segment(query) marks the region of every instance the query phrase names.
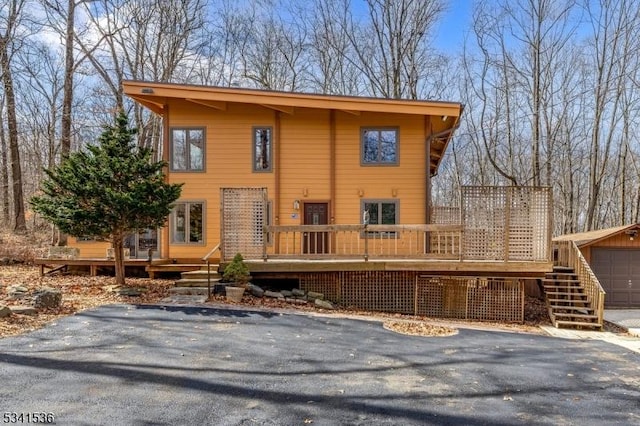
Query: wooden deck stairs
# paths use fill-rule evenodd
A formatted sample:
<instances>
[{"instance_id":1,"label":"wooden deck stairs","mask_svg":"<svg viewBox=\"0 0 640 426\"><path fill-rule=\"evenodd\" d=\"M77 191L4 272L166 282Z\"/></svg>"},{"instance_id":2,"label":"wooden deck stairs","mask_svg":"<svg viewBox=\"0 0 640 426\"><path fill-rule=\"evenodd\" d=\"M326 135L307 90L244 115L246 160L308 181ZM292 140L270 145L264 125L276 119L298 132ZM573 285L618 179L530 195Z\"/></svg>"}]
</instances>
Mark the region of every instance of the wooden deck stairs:
<instances>
[{"instance_id":1,"label":"wooden deck stairs","mask_svg":"<svg viewBox=\"0 0 640 426\"><path fill-rule=\"evenodd\" d=\"M176 295L208 295L209 274L205 265L200 270L181 272L181 278L175 282L175 286L169 290L170 293ZM210 267L211 274L210 281L212 290L213 292L213 286L219 282L222 276L218 273L218 265L213 263Z\"/></svg>"},{"instance_id":2,"label":"wooden deck stairs","mask_svg":"<svg viewBox=\"0 0 640 426\"><path fill-rule=\"evenodd\" d=\"M580 281L572 268L566 267L555 266L553 272L547 273L543 283L546 301L552 323L557 328L593 329L602 330L602 325L598 323L598 317L595 312L592 302L587 294L585 294L584 287Z\"/></svg>"}]
</instances>

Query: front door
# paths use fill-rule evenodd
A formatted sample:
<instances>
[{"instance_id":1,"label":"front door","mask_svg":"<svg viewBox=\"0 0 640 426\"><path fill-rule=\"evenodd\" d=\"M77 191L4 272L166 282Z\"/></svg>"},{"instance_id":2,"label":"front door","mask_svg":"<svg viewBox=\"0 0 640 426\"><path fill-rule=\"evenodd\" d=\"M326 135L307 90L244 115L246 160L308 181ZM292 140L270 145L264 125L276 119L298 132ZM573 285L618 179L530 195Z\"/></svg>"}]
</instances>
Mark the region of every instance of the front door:
<instances>
[{"instance_id":1,"label":"front door","mask_svg":"<svg viewBox=\"0 0 640 426\"><path fill-rule=\"evenodd\" d=\"M314 231L312 232L305 232L303 238L303 254L325 254L329 253L329 232L322 232ZM328 225L328 203L304 203L304 225Z\"/></svg>"}]
</instances>

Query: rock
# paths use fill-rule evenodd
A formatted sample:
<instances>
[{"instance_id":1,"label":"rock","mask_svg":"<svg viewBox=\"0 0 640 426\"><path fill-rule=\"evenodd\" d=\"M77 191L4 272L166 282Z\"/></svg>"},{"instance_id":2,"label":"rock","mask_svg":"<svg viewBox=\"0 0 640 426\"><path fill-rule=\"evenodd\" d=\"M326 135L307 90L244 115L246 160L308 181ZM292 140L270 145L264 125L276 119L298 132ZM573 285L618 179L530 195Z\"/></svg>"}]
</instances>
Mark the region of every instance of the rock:
<instances>
[{"instance_id":1,"label":"rock","mask_svg":"<svg viewBox=\"0 0 640 426\"><path fill-rule=\"evenodd\" d=\"M0 265L6 266L11 264L11 259L7 257L2 257L0 260Z\"/></svg>"},{"instance_id":2,"label":"rock","mask_svg":"<svg viewBox=\"0 0 640 426\"><path fill-rule=\"evenodd\" d=\"M269 291L265 291L264 294L265 297L268 297L280 299L284 299L284 298L283 294L279 292Z\"/></svg>"},{"instance_id":3,"label":"rock","mask_svg":"<svg viewBox=\"0 0 640 426\"><path fill-rule=\"evenodd\" d=\"M285 298L285 301L289 303L297 304L304 305L302 304L307 304L307 301L302 299L290 298Z\"/></svg>"},{"instance_id":4,"label":"rock","mask_svg":"<svg viewBox=\"0 0 640 426\"><path fill-rule=\"evenodd\" d=\"M260 297L259 298L263 297L265 292L264 291L262 288L254 284L250 284L252 283L248 284L248 289L251 294L256 297Z\"/></svg>"},{"instance_id":5,"label":"rock","mask_svg":"<svg viewBox=\"0 0 640 426\"><path fill-rule=\"evenodd\" d=\"M22 286L17 285L13 285L13 286L8 287L7 292L8 297L15 300L22 299L28 296L28 289Z\"/></svg>"},{"instance_id":6,"label":"rock","mask_svg":"<svg viewBox=\"0 0 640 426\"><path fill-rule=\"evenodd\" d=\"M310 291L308 292L307 293L307 297L309 300L313 300L317 299L324 300L324 294Z\"/></svg>"},{"instance_id":7,"label":"rock","mask_svg":"<svg viewBox=\"0 0 640 426\"><path fill-rule=\"evenodd\" d=\"M299 289L292 289L292 291L291 292L294 297L303 297L305 296L305 292L303 290Z\"/></svg>"},{"instance_id":8,"label":"rock","mask_svg":"<svg viewBox=\"0 0 640 426\"><path fill-rule=\"evenodd\" d=\"M36 315L38 311L34 308L30 306L11 306L10 308L11 312L15 314L26 315Z\"/></svg>"},{"instance_id":9,"label":"rock","mask_svg":"<svg viewBox=\"0 0 640 426\"><path fill-rule=\"evenodd\" d=\"M280 292L285 298L289 298L293 296L292 292L288 290L281 290Z\"/></svg>"},{"instance_id":10,"label":"rock","mask_svg":"<svg viewBox=\"0 0 640 426\"><path fill-rule=\"evenodd\" d=\"M6 306L2 305L0 305L0 318L6 317L10 315L12 312L10 308Z\"/></svg>"},{"instance_id":11,"label":"rock","mask_svg":"<svg viewBox=\"0 0 640 426\"><path fill-rule=\"evenodd\" d=\"M62 294L59 290L51 288L43 288L38 290L34 293L33 300L33 305L37 308L52 308L59 307L62 302Z\"/></svg>"},{"instance_id":12,"label":"rock","mask_svg":"<svg viewBox=\"0 0 640 426\"><path fill-rule=\"evenodd\" d=\"M125 296L136 297L141 295L142 293L142 289L133 287L122 287L117 290L117 294L121 296Z\"/></svg>"},{"instance_id":13,"label":"rock","mask_svg":"<svg viewBox=\"0 0 640 426\"><path fill-rule=\"evenodd\" d=\"M315 306L320 308L327 309L335 309L335 308L332 303L318 298L319 299L315 299Z\"/></svg>"}]
</instances>

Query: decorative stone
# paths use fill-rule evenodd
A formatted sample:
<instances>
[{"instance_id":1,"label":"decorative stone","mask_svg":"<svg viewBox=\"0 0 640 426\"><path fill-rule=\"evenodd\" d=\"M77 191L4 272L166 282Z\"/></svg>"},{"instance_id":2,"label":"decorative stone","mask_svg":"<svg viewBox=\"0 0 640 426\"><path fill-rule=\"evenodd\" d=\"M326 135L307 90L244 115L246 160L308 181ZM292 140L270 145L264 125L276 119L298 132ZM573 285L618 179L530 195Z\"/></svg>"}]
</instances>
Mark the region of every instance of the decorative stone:
<instances>
[{"instance_id":1,"label":"decorative stone","mask_svg":"<svg viewBox=\"0 0 640 426\"><path fill-rule=\"evenodd\" d=\"M11 306L10 308L11 312L15 314L26 315L36 315L38 311L34 308L30 306Z\"/></svg>"},{"instance_id":2,"label":"decorative stone","mask_svg":"<svg viewBox=\"0 0 640 426\"><path fill-rule=\"evenodd\" d=\"M293 295L291 291L285 290L281 290L280 292L285 298L289 298Z\"/></svg>"},{"instance_id":3,"label":"decorative stone","mask_svg":"<svg viewBox=\"0 0 640 426\"><path fill-rule=\"evenodd\" d=\"M332 303L324 300L319 299L315 299L315 306L320 308L327 309L335 309L335 308Z\"/></svg>"},{"instance_id":4,"label":"decorative stone","mask_svg":"<svg viewBox=\"0 0 640 426\"><path fill-rule=\"evenodd\" d=\"M2 305L0 305L0 318L6 317L10 315L12 311L11 310L9 307Z\"/></svg>"},{"instance_id":5,"label":"decorative stone","mask_svg":"<svg viewBox=\"0 0 640 426\"><path fill-rule=\"evenodd\" d=\"M13 262L12 261L10 258L6 257L2 257L0 260L0 265L7 266L5 265L9 265Z\"/></svg>"},{"instance_id":6,"label":"decorative stone","mask_svg":"<svg viewBox=\"0 0 640 426\"><path fill-rule=\"evenodd\" d=\"M8 287L7 292L8 297L15 300L20 299L22 299L28 296L28 289L22 286L17 285L13 285L13 286Z\"/></svg>"},{"instance_id":7,"label":"decorative stone","mask_svg":"<svg viewBox=\"0 0 640 426\"><path fill-rule=\"evenodd\" d=\"M304 291L300 289L295 288L291 290L292 295L295 297L303 297L305 296L305 292Z\"/></svg>"},{"instance_id":8,"label":"decorative stone","mask_svg":"<svg viewBox=\"0 0 640 426\"><path fill-rule=\"evenodd\" d=\"M273 298L284 299L284 298L283 294L279 292L269 291L265 291L264 294L265 297L269 297Z\"/></svg>"},{"instance_id":9,"label":"decorative stone","mask_svg":"<svg viewBox=\"0 0 640 426\"><path fill-rule=\"evenodd\" d=\"M317 299L324 300L324 294L310 291L308 292L307 293L307 297L309 300L313 300Z\"/></svg>"},{"instance_id":10,"label":"decorative stone","mask_svg":"<svg viewBox=\"0 0 640 426\"><path fill-rule=\"evenodd\" d=\"M136 297L141 295L142 294L142 290L141 288L131 287L122 287L117 290L117 294L121 296L125 296Z\"/></svg>"},{"instance_id":11,"label":"decorative stone","mask_svg":"<svg viewBox=\"0 0 640 426\"><path fill-rule=\"evenodd\" d=\"M300 305L307 304L307 301L302 299L290 298L285 298L285 301L289 303L298 304Z\"/></svg>"},{"instance_id":12,"label":"decorative stone","mask_svg":"<svg viewBox=\"0 0 640 426\"><path fill-rule=\"evenodd\" d=\"M252 283L248 284L248 289L251 294L256 297L260 297L259 298L263 297L265 292L264 291L262 288L254 284L250 284Z\"/></svg>"},{"instance_id":13,"label":"decorative stone","mask_svg":"<svg viewBox=\"0 0 640 426\"><path fill-rule=\"evenodd\" d=\"M33 305L37 308L52 308L59 307L62 302L62 294L59 290L51 288L42 288L35 292L33 298Z\"/></svg>"}]
</instances>

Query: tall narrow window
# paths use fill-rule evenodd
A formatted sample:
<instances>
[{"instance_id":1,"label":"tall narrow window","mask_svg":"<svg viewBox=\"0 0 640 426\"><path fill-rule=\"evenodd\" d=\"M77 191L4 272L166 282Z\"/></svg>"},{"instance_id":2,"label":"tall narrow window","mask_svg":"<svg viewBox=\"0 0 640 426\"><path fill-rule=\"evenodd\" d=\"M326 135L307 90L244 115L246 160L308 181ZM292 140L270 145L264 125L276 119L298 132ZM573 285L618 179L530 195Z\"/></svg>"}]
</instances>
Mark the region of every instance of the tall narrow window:
<instances>
[{"instance_id":1,"label":"tall narrow window","mask_svg":"<svg viewBox=\"0 0 640 426\"><path fill-rule=\"evenodd\" d=\"M180 128L173 128L171 131L170 163L172 171L204 171L205 147L205 132L203 128L190 129Z\"/></svg>"},{"instance_id":2,"label":"tall narrow window","mask_svg":"<svg viewBox=\"0 0 640 426\"><path fill-rule=\"evenodd\" d=\"M172 243L192 244L204 244L204 204L201 202L184 202L176 204L170 218L171 228L171 239Z\"/></svg>"},{"instance_id":3,"label":"tall narrow window","mask_svg":"<svg viewBox=\"0 0 640 426\"><path fill-rule=\"evenodd\" d=\"M272 169L272 127L253 127L253 172L270 172Z\"/></svg>"},{"instance_id":4,"label":"tall narrow window","mask_svg":"<svg viewBox=\"0 0 640 426\"><path fill-rule=\"evenodd\" d=\"M366 128L362 130L361 141L361 160L363 165L393 165L398 164L398 128Z\"/></svg>"}]
</instances>

